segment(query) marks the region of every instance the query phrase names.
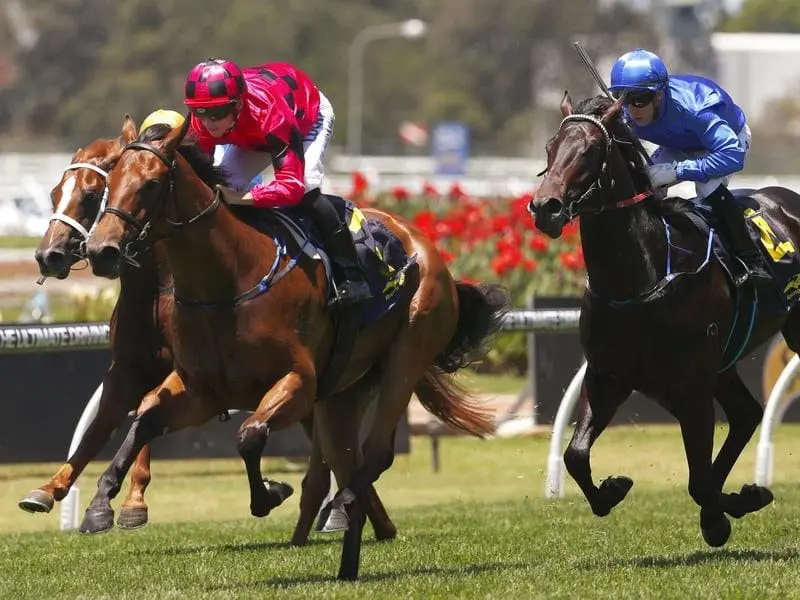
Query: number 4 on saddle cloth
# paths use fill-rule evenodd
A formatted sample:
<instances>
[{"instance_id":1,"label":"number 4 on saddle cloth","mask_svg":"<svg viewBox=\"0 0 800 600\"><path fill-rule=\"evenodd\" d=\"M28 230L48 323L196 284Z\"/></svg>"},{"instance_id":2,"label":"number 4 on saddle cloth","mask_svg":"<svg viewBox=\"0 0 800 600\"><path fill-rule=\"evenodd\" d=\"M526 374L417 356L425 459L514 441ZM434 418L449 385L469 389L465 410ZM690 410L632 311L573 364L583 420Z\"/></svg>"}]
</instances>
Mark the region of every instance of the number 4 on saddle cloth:
<instances>
[{"instance_id":1,"label":"number 4 on saddle cloth","mask_svg":"<svg viewBox=\"0 0 800 600\"><path fill-rule=\"evenodd\" d=\"M758 191L749 189L731 190L721 186L701 202L678 198L667 198L658 208L665 231L667 246L666 275L650 289L632 299L608 301L613 306L659 301L674 281L707 271L706 267L714 260L723 267L731 283L733 299L736 305L734 319L729 332L722 332L724 343L721 372L733 366L747 348L757 316L763 317L784 315L794 307L800 298L800 255L797 248L798 242L792 238L779 216L782 212L776 204L762 206L758 203ZM755 286L749 281L737 288L735 283L745 265L733 250L736 246L741 252L757 250L763 258L764 265L773 282ZM741 212L751 247L741 249L749 244L743 230L738 244L734 244L728 227L718 221L710 206L720 202L733 203ZM697 251L682 247L672 240L676 233L685 229L687 220L706 238L702 256L698 256ZM730 204L725 204L725 211L730 210Z\"/></svg>"},{"instance_id":2,"label":"number 4 on saddle cloth","mask_svg":"<svg viewBox=\"0 0 800 600\"><path fill-rule=\"evenodd\" d=\"M727 365L722 371L733 365L747 346L757 314L763 316L784 314L792 309L800 298L800 256L796 243L788 233L783 223L771 214L777 207L764 207L760 205L752 189L728 190L721 185L714 193L726 196L715 200L734 203L742 211L751 241L763 257L763 262L772 279L772 284L755 286L748 283L735 290L736 316L727 340L723 364ZM706 264L713 254L733 283L737 273L741 272L742 264L733 249L735 245L727 237L726 229L716 219L707 200L702 202L691 201L682 203L684 209L678 208L678 212L684 215L709 237L708 255L698 271ZM670 222L675 217L666 215L664 221L669 236Z\"/></svg>"},{"instance_id":3,"label":"number 4 on saddle cloth","mask_svg":"<svg viewBox=\"0 0 800 600\"><path fill-rule=\"evenodd\" d=\"M764 259L764 265L772 277L773 285L771 290L762 290L759 309L763 312L785 312L791 309L800 297L800 255L795 244L783 225L761 206L753 195L756 190L748 189L728 190L721 186L715 193L725 193L724 202L734 202L744 215L747 229L754 247L758 249ZM732 243L727 237L726 228L720 225L706 202L701 203L691 202L695 210L685 213L703 232L708 232L710 226L715 229L712 248L714 255L731 277L741 268L741 264L735 254ZM776 292L767 294L763 291Z\"/></svg>"}]
</instances>

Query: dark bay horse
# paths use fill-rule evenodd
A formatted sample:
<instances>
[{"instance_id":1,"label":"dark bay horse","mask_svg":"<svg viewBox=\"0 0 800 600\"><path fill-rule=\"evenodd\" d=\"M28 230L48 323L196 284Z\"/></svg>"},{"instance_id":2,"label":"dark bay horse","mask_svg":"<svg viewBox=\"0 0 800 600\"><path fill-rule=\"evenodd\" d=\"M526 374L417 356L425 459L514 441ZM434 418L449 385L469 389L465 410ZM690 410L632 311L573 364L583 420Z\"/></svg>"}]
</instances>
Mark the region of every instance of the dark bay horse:
<instances>
[{"instance_id":1,"label":"dark bay horse","mask_svg":"<svg viewBox=\"0 0 800 600\"><path fill-rule=\"evenodd\" d=\"M556 135L547 142L547 170L530 206L537 228L554 239L560 236L563 226L578 215L588 278L581 311L580 338L588 365L582 389L582 410L563 460L584 494L596 516L605 516L624 498L634 482L626 477L612 477L595 486L590 467L590 449L632 391L637 389L659 403L679 421L689 469L688 493L700 507L700 526L705 541L712 546L722 546L732 530L726 514L736 518L761 509L773 500L769 489L746 484L739 493L722 493L724 482L760 422L763 410L739 377L734 363L781 330L791 350L800 351L800 319L796 310L759 313L758 292L765 296L774 290L735 288L720 259L710 253L712 234L695 226L690 202L676 198L662 199L652 191L642 156L635 151L621 116L622 104L600 96L583 101L574 111L567 93L560 105L564 118ZM743 195L785 232L795 249L800 245L800 196L782 187L767 187ZM730 422L727 437L712 462L716 398ZM750 322L747 336L733 335L734 330ZM737 300L752 297L752 303Z\"/></svg>"},{"instance_id":2,"label":"dark bay horse","mask_svg":"<svg viewBox=\"0 0 800 600\"><path fill-rule=\"evenodd\" d=\"M120 272L120 295L110 322L112 363L103 381L103 392L97 414L76 451L47 483L26 495L19 504L22 509L31 512L49 512L56 501L62 500L90 460L94 458L129 412L136 409L146 393L156 388L173 368L171 315L173 308L172 279L162 243L153 245L153 252L144 252L137 257L139 268L126 261ZM68 276L73 265L85 258L85 244L92 227L100 215L102 203L108 192L106 179L119 157L124 145L121 138L97 139L76 152L51 194L54 214L35 254L42 276L62 279ZM311 430L312 420L303 419L303 425L313 444L308 473L304 479L300 516L291 542L296 545L306 544L314 519L328 490L331 470L322 457L319 442L313 440ZM151 478L149 445L145 445L139 453L132 468L130 490L122 505L117 523L122 529L136 529L148 523L148 509L144 494ZM378 540L393 539L396 535L396 529L376 493L372 488L365 508ZM80 531L95 534L113 527L113 513L105 512L83 521ZM123 126L127 137L135 136L136 125L127 118Z\"/></svg>"},{"instance_id":3,"label":"dark bay horse","mask_svg":"<svg viewBox=\"0 0 800 600\"><path fill-rule=\"evenodd\" d=\"M439 252L420 231L398 217L376 210L365 214L380 221L399 238L408 255L416 255L417 268L408 271L408 296L387 315L361 330L333 391L315 404L318 381L323 377L335 334L332 318L328 312L325 267L302 254L294 242L285 256L276 240L239 220L221 199L221 191L208 186L215 183L210 162L190 164L177 150L189 128L187 124L167 134L163 140L136 140L122 132L126 145L108 180L109 202L86 247L95 275L117 277L126 258L157 239L163 239L174 281L175 304L173 318L175 369L144 402L111 466L100 478L98 492L86 512L103 511L118 492L125 473L142 446L163 433L203 423L225 408L255 411L240 427L238 447L249 479L251 514L265 516L277 504L271 490L262 483L260 457L270 430L282 429L313 413L313 432L341 487L333 506L346 506L350 516L339 573L341 579L357 579L363 523L362 504L370 486L394 461L394 432L413 392L435 416L471 434L481 436L493 431L492 421L449 376L464 364L464 357L497 328L508 299L502 290L493 286L479 287L453 281ZM359 420L346 406L358 399L378 395L375 420L362 449L358 438ZM271 271L281 274L262 295L248 293Z\"/></svg>"}]
</instances>

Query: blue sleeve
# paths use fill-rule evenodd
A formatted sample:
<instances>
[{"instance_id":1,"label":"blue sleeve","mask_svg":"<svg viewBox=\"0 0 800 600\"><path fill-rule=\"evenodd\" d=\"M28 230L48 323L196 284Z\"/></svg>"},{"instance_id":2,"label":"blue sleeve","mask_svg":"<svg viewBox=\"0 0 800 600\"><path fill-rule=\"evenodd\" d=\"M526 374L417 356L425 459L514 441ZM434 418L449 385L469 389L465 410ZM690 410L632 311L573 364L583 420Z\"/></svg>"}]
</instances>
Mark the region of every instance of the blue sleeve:
<instances>
[{"instance_id":1,"label":"blue sleeve","mask_svg":"<svg viewBox=\"0 0 800 600\"><path fill-rule=\"evenodd\" d=\"M701 158L681 161L675 166L678 180L706 182L712 179L725 177L744 169L745 150L741 145L735 132L729 124L712 111L704 110L697 115L691 126L709 153Z\"/></svg>"}]
</instances>

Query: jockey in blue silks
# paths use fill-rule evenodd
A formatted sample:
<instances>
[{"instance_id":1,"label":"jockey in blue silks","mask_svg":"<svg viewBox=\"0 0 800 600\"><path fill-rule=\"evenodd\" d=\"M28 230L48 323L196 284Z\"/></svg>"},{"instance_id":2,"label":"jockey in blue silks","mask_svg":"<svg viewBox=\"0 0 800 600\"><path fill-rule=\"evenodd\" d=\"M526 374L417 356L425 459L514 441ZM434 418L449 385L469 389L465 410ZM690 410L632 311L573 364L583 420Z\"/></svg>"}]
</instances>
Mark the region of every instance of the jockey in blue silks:
<instances>
[{"instance_id":1,"label":"jockey in blue silks","mask_svg":"<svg viewBox=\"0 0 800 600\"><path fill-rule=\"evenodd\" d=\"M636 49L621 56L612 67L609 90L615 98L623 97L625 117L638 137L660 146L652 155L653 163L647 171L654 187L668 186L681 181L694 181L698 200L708 203L746 269L735 278L737 287L745 282L760 283L772 280L764 267L762 256L750 238L742 211L726 188L731 175L742 170L750 147L751 135L744 112L718 84L707 78L695 75L670 75L662 59L648 50Z\"/></svg>"}]
</instances>

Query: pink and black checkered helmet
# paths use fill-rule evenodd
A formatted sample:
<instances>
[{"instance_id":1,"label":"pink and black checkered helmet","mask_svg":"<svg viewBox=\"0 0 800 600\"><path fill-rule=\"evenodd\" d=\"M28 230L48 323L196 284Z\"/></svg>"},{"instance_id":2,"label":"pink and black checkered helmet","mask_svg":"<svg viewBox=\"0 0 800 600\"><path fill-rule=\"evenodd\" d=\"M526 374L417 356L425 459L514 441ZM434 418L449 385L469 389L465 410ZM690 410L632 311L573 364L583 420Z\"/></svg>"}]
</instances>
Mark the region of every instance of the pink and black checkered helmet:
<instances>
[{"instance_id":1,"label":"pink and black checkered helmet","mask_svg":"<svg viewBox=\"0 0 800 600\"><path fill-rule=\"evenodd\" d=\"M186 81L184 102L189 108L214 107L237 103L242 97L246 88L244 77L240 68L230 60L212 58L198 64L189 72Z\"/></svg>"}]
</instances>

